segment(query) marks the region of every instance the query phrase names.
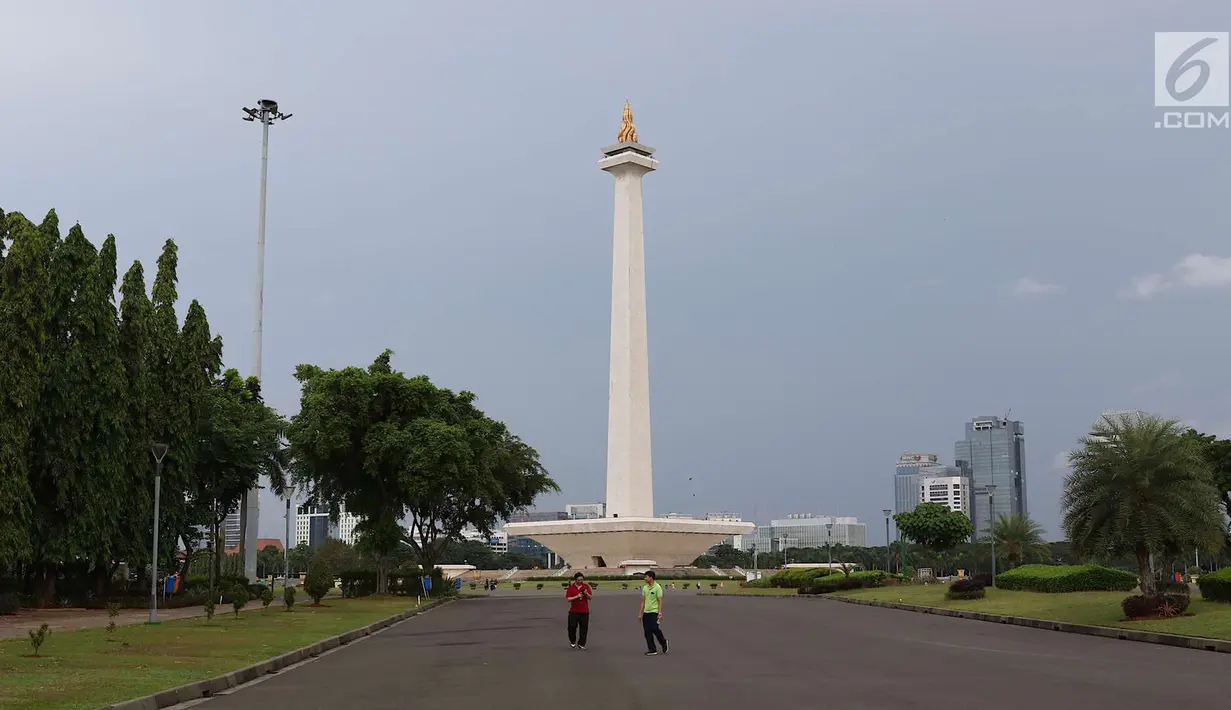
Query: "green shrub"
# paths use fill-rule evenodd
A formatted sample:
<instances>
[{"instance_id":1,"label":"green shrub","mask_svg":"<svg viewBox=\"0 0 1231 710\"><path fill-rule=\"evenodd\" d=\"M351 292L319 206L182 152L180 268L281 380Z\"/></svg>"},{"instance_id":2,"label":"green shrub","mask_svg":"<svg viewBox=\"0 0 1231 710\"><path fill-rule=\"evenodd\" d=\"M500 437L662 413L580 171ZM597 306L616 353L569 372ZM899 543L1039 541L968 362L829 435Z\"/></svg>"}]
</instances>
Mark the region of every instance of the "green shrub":
<instances>
[{"instance_id":1,"label":"green shrub","mask_svg":"<svg viewBox=\"0 0 1231 710\"><path fill-rule=\"evenodd\" d=\"M536 585L536 589L540 590L543 589L543 583L537 583Z\"/></svg>"},{"instance_id":2,"label":"green shrub","mask_svg":"<svg viewBox=\"0 0 1231 710\"><path fill-rule=\"evenodd\" d=\"M513 586L515 590L520 590L521 586L521 582L514 582Z\"/></svg>"},{"instance_id":3,"label":"green shrub","mask_svg":"<svg viewBox=\"0 0 1231 710\"><path fill-rule=\"evenodd\" d=\"M263 606L263 611L267 611L269 607L274 600L274 595L272 587L265 587L260 598Z\"/></svg>"},{"instance_id":4,"label":"green shrub","mask_svg":"<svg viewBox=\"0 0 1231 710\"><path fill-rule=\"evenodd\" d=\"M203 605L207 621L212 621L216 611L216 604L214 596L212 595L206 598Z\"/></svg>"},{"instance_id":5,"label":"green shrub","mask_svg":"<svg viewBox=\"0 0 1231 710\"><path fill-rule=\"evenodd\" d=\"M236 585L232 592L232 605L235 616L238 619L240 611L244 608L249 600L249 589L245 586Z\"/></svg>"},{"instance_id":6,"label":"green shrub","mask_svg":"<svg viewBox=\"0 0 1231 710\"><path fill-rule=\"evenodd\" d=\"M321 599L323 599L334 586L333 576L329 570L322 565L315 565L307 575L304 584L304 588L307 595L312 598L314 605L319 605Z\"/></svg>"},{"instance_id":7,"label":"green shrub","mask_svg":"<svg viewBox=\"0 0 1231 710\"><path fill-rule=\"evenodd\" d=\"M801 586L796 593L803 595L814 595L825 594L837 591L845 591L863 588L868 584L863 580L841 574L824 577L809 586Z\"/></svg>"},{"instance_id":8,"label":"green shrub","mask_svg":"<svg viewBox=\"0 0 1231 710\"><path fill-rule=\"evenodd\" d=\"M1152 596L1136 595L1128 597L1122 601L1122 610L1127 618L1134 619L1158 617L1169 618L1183 614L1189 606L1191 599L1188 594L1160 594Z\"/></svg>"},{"instance_id":9,"label":"green shrub","mask_svg":"<svg viewBox=\"0 0 1231 710\"><path fill-rule=\"evenodd\" d=\"M1090 564L1070 566L1059 566L1034 564L1016 568L997 575L996 586L1002 589L1054 593L1062 593L1084 591L1131 591L1139 585L1136 575L1122 570Z\"/></svg>"},{"instance_id":10,"label":"green shrub","mask_svg":"<svg viewBox=\"0 0 1231 710\"><path fill-rule=\"evenodd\" d=\"M1231 603L1231 567L1226 567L1216 572L1200 575L1197 581L1202 597L1206 600L1225 603Z\"/></svg>"},{"instance_id":11,"label":"green shrub","mask_svg":"<svg viewBox=\"0 0 1231 710\"><path fill-rule=\"evenodd\" d=\"M39 649L45 642L52 632L48 623L44 622L40 626L38 630L32 629L28 630L29 641L32 648L34 657L39 657Z\"/></svg>"},{"instance_id":12,"label":"green shrub","mask_svg":"<svg viewBox=\"0 0 1231 710\"><path fill-rule=\"evenodd\" d=\"M284 588L283 601L286 611L291 611L295 603L296 595L296 588L288 586Z\"/></svg>"},{"instance_id":13,"label":"green shrub","mask_svg":"<svg viewBox=\"0 0 1231 710\"><path fill-rule=\"evenodd\" d=\"M949 587L946 593L946 598L950 600L967 600L984 598L986 593L985 591L986 587L981 580L971 579L960 579L952 583Z\"/></svg>"},{"instance_id":14,"label":"green shrub","mask_svg":"<svg viewBox=\"0 0 1231 710\"><path fill-rule=\"evenodd\" d=\"M21 604L19 595L15 592L0 593L0 616L7 615L15 615L19 612Z\"/></svg>"},{"instance_id":15,"label":"green shrub","mask_svg":"<svg viewBox=\"0 0 1231 710\"><path fill-rule=\"evenodd\" d=\"M375 594L377 587L377 574L375 570L358 569L344 572L340 575L342 595L345 598L355 598L369 596Z\"/></svg>"},{"instance_id":16,"label":"green shrub","mask_svg":"<svg viewBox=\"0 0 1231 710\"><path fill-rule=\"evenodd\" d=\"M110 602L106 604L107 613L108 611L109 622L106 628L108 634L112 634L116 629L115 619L119 616L121 609L120 603Z\"/></svg>"}]
</instances>

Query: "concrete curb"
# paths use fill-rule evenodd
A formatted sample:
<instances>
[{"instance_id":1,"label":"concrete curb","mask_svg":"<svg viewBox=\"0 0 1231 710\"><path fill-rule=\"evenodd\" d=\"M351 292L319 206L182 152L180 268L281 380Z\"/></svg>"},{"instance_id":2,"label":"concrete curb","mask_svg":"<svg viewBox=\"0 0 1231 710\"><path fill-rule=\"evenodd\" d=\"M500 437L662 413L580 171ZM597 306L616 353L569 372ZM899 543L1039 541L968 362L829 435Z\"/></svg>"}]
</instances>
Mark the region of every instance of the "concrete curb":
<instances>
[{"instance_id":1,"label":"concrete curb","mask_svg":"<svg viewBox=\"0 0 1231 710\"><path fill-rule=\"evenodd\" d=\"M452 598L429 602L421 606L351 631L214 678L195 682L142 697L101 707L97 710L157 710L193 700L209 697L250 682L338 647L350 643L452 601Z\"/></svg>"},{"instance_id":2,"label":"concrete curb","mask_svg":"<svg viewBox=\"0 0 1231 710\"><path fill-rule=\"evenodd\" d=\"M823 599L837 602L996 623L1113 639L1231 654L1231 641L1166 633L1139 631L1115 627L1097 626L959 610L827 595L772 595L716 594L711 596L720 596L799 599Z\"/></svg>"}]
</instances>

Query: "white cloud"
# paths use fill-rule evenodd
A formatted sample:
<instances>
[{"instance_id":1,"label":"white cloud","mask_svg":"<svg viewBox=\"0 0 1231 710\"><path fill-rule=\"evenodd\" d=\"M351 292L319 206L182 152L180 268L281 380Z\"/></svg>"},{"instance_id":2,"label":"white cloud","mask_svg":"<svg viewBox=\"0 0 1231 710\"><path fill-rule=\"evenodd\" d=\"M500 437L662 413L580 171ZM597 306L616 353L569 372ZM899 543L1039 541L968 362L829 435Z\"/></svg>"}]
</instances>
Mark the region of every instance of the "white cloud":
<instances>
[{"instance_id":1,"label":"white cloud","mask_svg":"<svg viewBox=\"0 0 1231 710\"><path fill-rule=\"evenodd\" d=\"M1148 299L1158 294L1175 287L1182 287L1195 289L1231 287L1231 257L1210 256L1195 253L1182 258L1167 274L1155 273L1135 278L1131 286L1119 292L1122 298Z\"/></svg>"},{"instance_id":2,"label":"white cloud","mask_svg":"<svg viewBox=\"0 0 1231 710\"><path fill-rule=\"evenodd\" d=\"M1124 298L1141 299L1148 299L1161 292L1169 289L1171 285L1163 274L1151 274L1135 278L1131 286L1121 291L1120 296Z\"/></svg>"},{"instance_id":3,"label":"white cloud","mask_svg":"<svg viewBox=\"0 0 1231 710\"><path fill-rule=\"evenodd\" d=\"M1060 293L1063 289L1058 285L1039 282L1027 277L1022 277L1015 282L1012 287L1013 294L1020 297L1028 297L1054 294Z\"/></svg>"}]
</instances>

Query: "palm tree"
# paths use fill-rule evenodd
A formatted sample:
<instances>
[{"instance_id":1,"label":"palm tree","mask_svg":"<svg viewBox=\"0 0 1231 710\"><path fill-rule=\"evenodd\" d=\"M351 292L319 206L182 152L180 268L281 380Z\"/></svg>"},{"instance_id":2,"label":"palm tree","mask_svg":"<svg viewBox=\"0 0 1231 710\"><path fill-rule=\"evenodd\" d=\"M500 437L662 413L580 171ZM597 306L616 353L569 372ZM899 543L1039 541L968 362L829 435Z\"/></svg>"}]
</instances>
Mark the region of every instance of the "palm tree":
<instances>
[{"instance_id":1,"label":"palm tree","mask_svg":"<svg viewBox=\"0 0 1231 710\"><path fill-rule=\"evenodd\" d=\"M1154 595L1158 592L1151 569L1151 557L1176 541L1198 548L1218 547L1222 536L1220 497L1200 447L1187 437L1177 421L1144 414L1105 415L1069 457L1072 472L1066 479L1062 501L1063 525L1075 551L1087 557L1112 558L1130 554L1136 561L1143 595Z\"/></svg>"},{"instance_id":2,"label":"palm tree","mask_svg":"<svg viewBox=\"0 0 1231 710\"><path fill-rule=\"evenodd\" d=\"M1046 559L1050 557L1049 547L1042 538L1044 530L1028 516L1019 514L1007 515L1001 514L993 528L993 534L998 556L1003 557L1008 563L1010 568L1014 568L1027 559Z\"/></svg>"}]
</instances>

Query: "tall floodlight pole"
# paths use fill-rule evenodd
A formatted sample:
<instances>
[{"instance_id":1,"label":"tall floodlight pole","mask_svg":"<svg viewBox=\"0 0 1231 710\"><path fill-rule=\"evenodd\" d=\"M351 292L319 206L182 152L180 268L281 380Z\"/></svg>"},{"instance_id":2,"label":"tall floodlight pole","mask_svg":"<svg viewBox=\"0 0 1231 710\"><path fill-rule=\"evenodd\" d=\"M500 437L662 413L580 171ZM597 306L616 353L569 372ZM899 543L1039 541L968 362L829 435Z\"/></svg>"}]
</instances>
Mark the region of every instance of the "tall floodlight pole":
<instances>
[{"instance_id":1,"label":"tall floodlight pole","mask_svg":"<svg viewBox=\"0 0 1231 710\"><path fill-rule=\"evenodd\" d=\"M151 586L150 590L151 598L148 623L152 624L157 623L157 592L158 558L159 519L160 497L160 483L163 461L169 447L166 443L151 443L151 451L156 461L156 470L154 494L152 555L151 562Z\"/></svg>"},{"instance_id":2,"label":"tall floodlight pole","mask_svg":"<svg viewBox=\"0 0 1231 710\"><path fill-rule=\"evenodd\" d=\"M828 563L828 567L832 570L832 532L834 524L832 522L825 524L827 532Z\"/></svg>"},{"instance_id":3,"label":"tall floodlight pole","mask_svg":"<svg viewBox=\"0 0 1231 710\"><path fill-rule=\"evenodd\" d=\"M989 509L989 538L991 545L991 577L992 587L995 588L996 584L996 563L994 533L995 522L994 501L994 493L997 485L989 484L985 486L985 491L988 495Z\"/></svg>"},{"instance_id":4,"label":"tall floodlight pole","mask_svg":"<svg viewBox=\"0 0 1231 710\"><path fill-rule=\"evenodd\" d=\"M294 494L294 485L286 487L285 530L284 559L284 589L290 586L289 577L289 550L291 546L291 505Z\"/></svg>"},{"instance_id":5,"label":"tall floodlight pole","mask_svg":"<svg viewBox=\"0 0 1231 710\"><path fill-rule=\"evenodd\" d=\"M256 108L243 107L245 121L261 123L263 132L259 206L258 215L256 276L255 293L255 315L253 337L253 353L252 376L262 380L263 311L265 243L267 179L269 128L274 121L288 119L292 115L280 113L277 101L266 99L260 99ZM256 578L258 525L259 519L259 486L246 492L241 513L241 547L244 559L244 575L250 579Z\"/></svg>"},{"instance_id":6,"label":"tall floodlight pole","mask_svg":"<svg viewBox=\"0 0 1231 710\"><path fill-rule=\"evenodd\" d=\"M886 536L886 572L891 574L891 549L890 532L889 519L892 511L889 509L883 509L883 513L885 518Z\"/></svg>"}]
</instances>

